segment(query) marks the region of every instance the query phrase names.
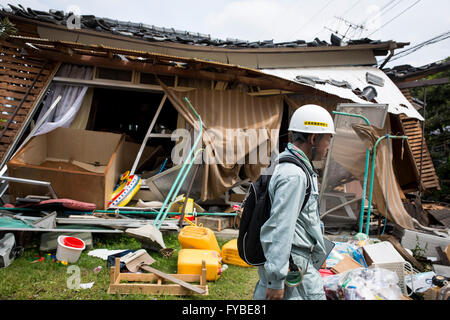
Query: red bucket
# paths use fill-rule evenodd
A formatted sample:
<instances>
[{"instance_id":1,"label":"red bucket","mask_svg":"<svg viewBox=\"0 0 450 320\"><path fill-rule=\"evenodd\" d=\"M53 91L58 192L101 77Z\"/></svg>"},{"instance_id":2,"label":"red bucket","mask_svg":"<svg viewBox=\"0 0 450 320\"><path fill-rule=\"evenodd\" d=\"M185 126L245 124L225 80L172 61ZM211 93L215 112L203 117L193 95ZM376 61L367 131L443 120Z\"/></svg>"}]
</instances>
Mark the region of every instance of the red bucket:
<instances>
[{"instance_id":1,"label":"red bucket","mask_svg":"<svg viewBox=\"0 0 450 320\"><path fill-rule=\"evenodd\" d=\"M69 246L67 247L79 248L83 248L84 246L84 242L81 240L77 238L73 237L65 237L64 240L64 245Z\"/></svg>"}]
</instances>

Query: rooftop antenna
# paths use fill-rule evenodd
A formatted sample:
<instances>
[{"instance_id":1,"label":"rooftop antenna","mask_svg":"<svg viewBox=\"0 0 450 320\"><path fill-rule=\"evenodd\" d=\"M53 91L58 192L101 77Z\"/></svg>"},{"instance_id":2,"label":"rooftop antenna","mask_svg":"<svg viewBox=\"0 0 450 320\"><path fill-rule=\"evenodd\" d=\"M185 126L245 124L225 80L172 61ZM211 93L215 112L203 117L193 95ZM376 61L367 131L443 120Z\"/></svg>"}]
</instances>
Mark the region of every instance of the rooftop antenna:
<instances>
[{"instance_id":1,"label":"rooftop antenna","mask_svg":"<svg viewBox=\"0 0 450 320\"><path fill-rule=\"evenodd\" d=\"M338 20L340 22L344 22L344 24L348 27L344 34L342 34L337 30L332 30L332 29L325 26L324 28L334 33L339 36L343 39L347 39L350 40L350 39L347 35L351 29L352 31L353 29L353 34L354 36L359 29L360 33L361 34L364 30L368 30L361 24L356 24L345 19L341 17L335 16L333 17Z\"/></svg>"}]
</instances>

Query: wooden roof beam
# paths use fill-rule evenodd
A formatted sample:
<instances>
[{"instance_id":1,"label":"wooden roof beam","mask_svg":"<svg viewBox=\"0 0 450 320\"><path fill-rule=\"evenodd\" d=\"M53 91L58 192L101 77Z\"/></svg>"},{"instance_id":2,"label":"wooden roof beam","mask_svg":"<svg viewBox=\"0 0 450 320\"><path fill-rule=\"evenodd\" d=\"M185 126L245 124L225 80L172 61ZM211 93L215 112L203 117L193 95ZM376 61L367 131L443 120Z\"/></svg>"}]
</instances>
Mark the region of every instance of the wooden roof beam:
<instances>
[{"instance_id":1,"label":"wooden roof beam","mask_svg":"<svg viewBox=\"0 0 450 320\"><path fill-rule=\"evenodd\" d=\"M175 66L159 65L143 62L113 60L106 58L95 56L75 54L69 55L57 52L44 50L32 53L29 55L44 56L51 60L61 62L119 69L126 70L130 70L163 75L171 75L209 80L232 82L238 82L253 86L259 86L265 89L277 89L298 92L310 92L316 90L319 95L321 93L318 90L308 87L286 80L266 75L262 75L259 77L249 76L244 73L223 73L200 70L179 68Z\"/></svg>"}]
</instances>

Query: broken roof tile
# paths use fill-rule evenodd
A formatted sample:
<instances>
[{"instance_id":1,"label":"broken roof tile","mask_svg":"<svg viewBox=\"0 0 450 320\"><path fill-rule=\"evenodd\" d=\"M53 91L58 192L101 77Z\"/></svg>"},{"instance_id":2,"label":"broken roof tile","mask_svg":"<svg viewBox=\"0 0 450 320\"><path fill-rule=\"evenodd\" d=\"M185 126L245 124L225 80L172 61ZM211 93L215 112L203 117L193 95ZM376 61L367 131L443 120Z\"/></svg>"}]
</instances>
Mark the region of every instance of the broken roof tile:
<instances>
[{"instance_id":1,"label":"broken roof tile","mask_svg":"<svg viewBox=\"0 0 450 320\"><path fill-rule=\"evenodd\" d=\"M339 42L341 46L343 41L338 41L338 37L332 34L331 44L317 38L310 42L299 40L276 43L272 40L256 41L249 41L238 39L229 39L224 40L216 39L212 39L211 35L188 31L176 30L172 28L159 27L142 23L121 21L107 18L100 18L93 15L80 15L81 28L92 30L139 38L149 41L168 41L206 46L211 46L229 48L281 48L314 47L335 45ZM67 25L67 19L72 15L71 11L66 13L61 10L50 9L49 12L26 9L21 5L16 6L8 4L10 8L2 8L1 11L20 17L45 22L62 25ZM366 38L357 40L350 40L345 44L370 44L381 43L381 41L376 41Z\"/></svg>"}]
</instances>

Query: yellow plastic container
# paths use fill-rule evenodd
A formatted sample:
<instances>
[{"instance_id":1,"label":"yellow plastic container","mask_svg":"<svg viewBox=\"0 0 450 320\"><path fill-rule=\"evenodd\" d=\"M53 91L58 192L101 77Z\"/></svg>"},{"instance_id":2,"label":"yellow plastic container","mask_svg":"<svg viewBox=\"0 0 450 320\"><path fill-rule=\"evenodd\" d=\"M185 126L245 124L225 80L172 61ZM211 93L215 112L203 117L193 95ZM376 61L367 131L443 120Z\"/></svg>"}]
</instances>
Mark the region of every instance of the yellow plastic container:
<instances>
[{"instance_id":1,"label":"yellow plastic container","mask_svg":"<svg viewBox=\"0 0 450 320\"><path fill-rule=\"evenodd\" d=\"M214 250L221 254L221 251L215 236L214 232L210 229L205 227L193 226L185 226L180 232L178 236L178 240L183 250L184 249L193 249Z\"/></svg>"},{"instance_id":2,"label":"yellow plastic container","mask_svg":"<svg viewBox=\"0 0 450 320\"><path fill-rule=\"evenodd\" d=\"M178 253L178 274L201 274L202 264L202 260L206 260L205 261L207 272L207 281L213 281L217 280L220 276L222 271L221 266L221 259L219 254L214 250L188 249L181 249Z\"/></svg>"},{"instance_id":3,"label":"yellow plastic container","mask_svg":"<svg viewBox=\"0 0 450 320\"><path fill-rule=\"evenodd\" d=\"M186 203L185 211L185 215L190 215L193 213L194 209L194 201L192 198L188 198L187 202ZM183 207L185 200L186 202L185 197L183 197L179 207L178 210L179 213L183 213L182 212Z\"/></svg>"},{"instance_id":4,"label":"yellow plastic container","mask_svg":"<svg viewBox=\"0 0 450 320\"><path fill-rule=\"evenodd\" d=\"M237 243L237 239L234 239L229 241L222 246L222 257L223 263L225 263L239 266L244 267L252 267L252 266L248 264L243 260L240 257L238 252Z\"/></svg>"}]
</instances>

